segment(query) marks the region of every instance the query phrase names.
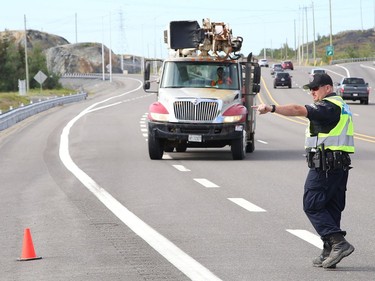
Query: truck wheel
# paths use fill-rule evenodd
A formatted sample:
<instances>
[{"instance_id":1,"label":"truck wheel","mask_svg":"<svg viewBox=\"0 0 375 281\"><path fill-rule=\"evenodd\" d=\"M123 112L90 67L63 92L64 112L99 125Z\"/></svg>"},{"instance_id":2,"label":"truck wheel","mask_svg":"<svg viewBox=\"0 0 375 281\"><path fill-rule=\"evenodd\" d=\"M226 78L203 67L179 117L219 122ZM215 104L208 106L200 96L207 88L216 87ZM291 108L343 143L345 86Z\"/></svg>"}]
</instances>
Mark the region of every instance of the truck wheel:
<instances>
[{"instance_id":1,"label":"truck wheel","mask_svg":"<svg viewBox=\"0 0 375 281\"><path fill-rule=\"evenodd\" d=\"M247 142L246 137L246 133L247 132L243 131L243 137L240 139L232 140L231 147L232 156L233 160L241 160L245 158L246 154L246 144Z\"/></svg>"},{"instance_id":2,"label":"truck wheel","mask_svg":"<svg viewBox=\"0 0 375 281\"><path fill-rule=\"evenodd\" d=\"M247 153L251 153L254 152L255 148L254 133L252 134L251 135L250 141L247 141L246 150Z\"/></svg>"},{"instance_id":3,"label":"truck wheel","mask_svg":"<svg viewBox=\"0 0 375 281\"><path fill-rule=\"evenodd\" d=\"M157 138L153 135L149 135L148 139L148 143L149 155L150 159L154 160L158 160L162 159L163 153L163 148L162 144L158 138Z\"/></svg>"}]
</instances>

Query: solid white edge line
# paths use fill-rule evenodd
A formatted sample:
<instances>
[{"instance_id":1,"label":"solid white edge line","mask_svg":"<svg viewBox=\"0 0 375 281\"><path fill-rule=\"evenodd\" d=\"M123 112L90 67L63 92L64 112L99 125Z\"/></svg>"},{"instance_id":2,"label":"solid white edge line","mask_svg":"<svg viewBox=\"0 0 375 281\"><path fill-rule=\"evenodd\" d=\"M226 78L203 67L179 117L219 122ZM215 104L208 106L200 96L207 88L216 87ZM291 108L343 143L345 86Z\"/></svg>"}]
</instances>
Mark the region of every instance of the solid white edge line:
<instances>
[{"instance_id":1,"label":"solid white edge line","mask_svg":"<svg viewBox=\"0 0 375 281\"><path fill-rule=\"evenodd\" d=\"M79 114L68 123L64 128L60 138L59 156L66 168L116 216L139 236L188 277L192 280L208 280L217 281L221 280L206 268L184 252L171 242L137 217L113 197L75 164L71 158L69 151L69 133L75 122L90 111L95 106L109 100L107 100L93 104ZM142 85L136 89L137 91Z\"/></svg>"},{"instance_id":2,"label":"solid white edge line","mask_svg":"<svg viewBox=\"0 0 375 281\"><path fill-rule=\"evenodd\" d=\"M321 249L323 249L323 243L319 236L316 235L306 230L296 229L287 229L285 230L292 234L309 243Z\"/></svg>"},{"instance_id":3,"label":"solid white edge line","mask_svg":"<svg viewBox=\"0 0 375 281\"><path fill-rule=\"evenodd\" d=\"M246 200L242 198L228 198L228 200L229 200L240 206L245 209L251 212L266 212L266 210Z\"/></svg>"}]
</instances>

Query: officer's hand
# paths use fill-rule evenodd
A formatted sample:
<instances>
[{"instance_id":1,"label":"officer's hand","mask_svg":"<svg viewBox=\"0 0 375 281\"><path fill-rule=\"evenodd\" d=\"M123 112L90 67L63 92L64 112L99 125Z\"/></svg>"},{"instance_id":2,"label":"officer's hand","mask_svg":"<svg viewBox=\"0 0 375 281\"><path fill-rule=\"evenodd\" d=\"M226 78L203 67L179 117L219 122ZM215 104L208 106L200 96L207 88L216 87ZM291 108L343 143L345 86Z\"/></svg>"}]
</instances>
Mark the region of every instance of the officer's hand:
<instances>
[{"instance_id":1,"label":"officer's hand","mask_svg":"<svg viewBox=\"0 0 375 281\"><path fill-rule=\"evenodd\" d=\"M254 106L251 107L255 110L257 110L258 114L264 114L270 112L271 112L272 108L271 106L265 104L262 104Z\"/></svg>"}]
</instances>

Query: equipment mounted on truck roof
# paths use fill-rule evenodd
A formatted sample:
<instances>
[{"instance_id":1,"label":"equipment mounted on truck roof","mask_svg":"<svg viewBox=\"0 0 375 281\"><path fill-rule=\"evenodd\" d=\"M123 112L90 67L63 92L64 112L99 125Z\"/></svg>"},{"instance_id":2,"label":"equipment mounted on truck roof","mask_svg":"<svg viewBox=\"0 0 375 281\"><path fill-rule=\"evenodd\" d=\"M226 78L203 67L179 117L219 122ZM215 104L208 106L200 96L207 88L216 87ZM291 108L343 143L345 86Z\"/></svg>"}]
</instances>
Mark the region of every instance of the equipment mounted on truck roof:
<instances>
[{"instance_id":1,"label":"equipment mounted on truck roof","mask_svg":"<svg viewBox=\"0 0 375 281\"><path fill-rule=\"evenodd\" d=\"M236 53L241 50L243 39L242 37L234 37L231 30L228 25L222 22L212 22L208 19L202 19L202 27L200 27L197 21L174 21L170 22L168 30L164 30L164 40L170 49L175 51L174 56L179 57L189 56L212 57L219 60L224 60L228 58L234 60L241 58L241 55Z\"/></svg>"}]
</instances>

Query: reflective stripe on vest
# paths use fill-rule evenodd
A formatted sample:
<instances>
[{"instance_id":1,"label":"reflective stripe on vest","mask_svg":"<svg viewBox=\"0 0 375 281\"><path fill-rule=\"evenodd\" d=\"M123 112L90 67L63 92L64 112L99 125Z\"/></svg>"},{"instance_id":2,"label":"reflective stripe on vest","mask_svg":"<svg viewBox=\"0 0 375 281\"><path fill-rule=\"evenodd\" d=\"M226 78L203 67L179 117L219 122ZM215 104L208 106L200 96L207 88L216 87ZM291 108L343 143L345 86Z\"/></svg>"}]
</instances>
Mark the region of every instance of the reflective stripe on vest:
<instances>
[{"instance_id":1,"label":"reflective stripe on vest","mask_svg":"<svg viewBox=\"0 0 375 281\"><path fill-rule=\"evenodd\" d=\"M352 118L352 114L349 107L343 100L340 96L333 96L322 99L327 100L333 103L341 108L341 113L339 122L337 124L328 134L324 133L319 133L318 136L311 136L309 126L307 127L306 131L305 148L315 148L319 146L324 143L326 149L335 150L339 150L351 153L355 152L354 151L354 138L353 136L354 132Z\"/></svg>"}]
</instances>

